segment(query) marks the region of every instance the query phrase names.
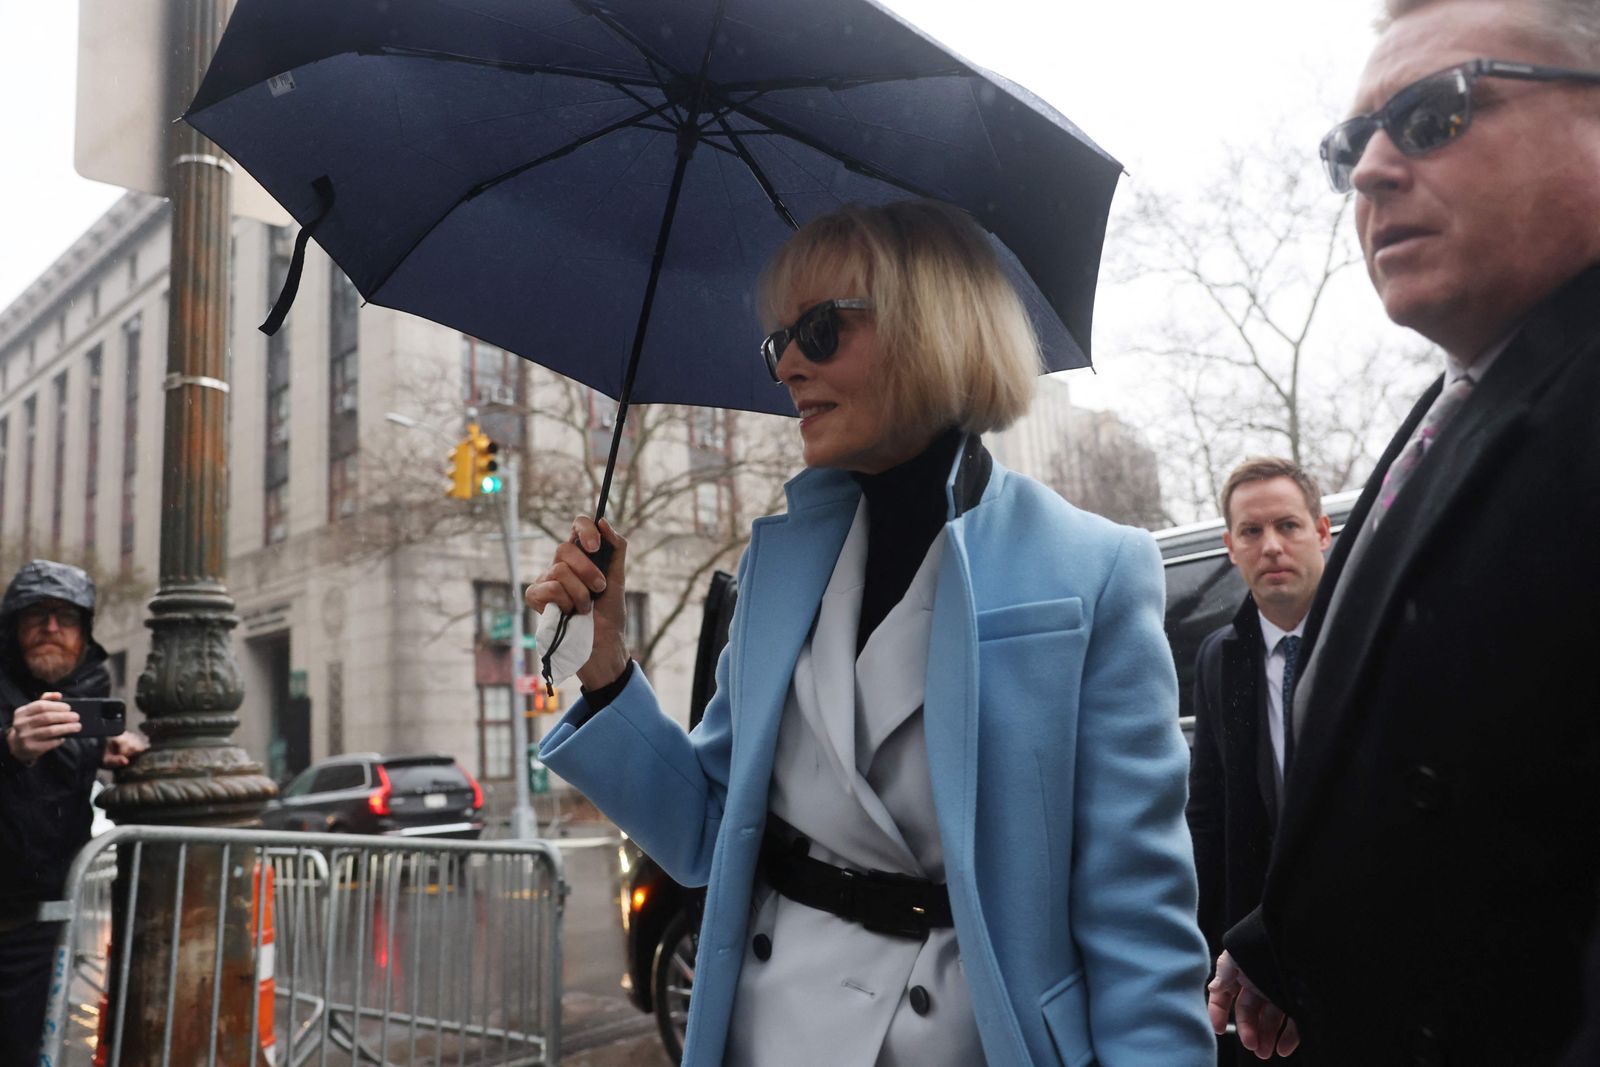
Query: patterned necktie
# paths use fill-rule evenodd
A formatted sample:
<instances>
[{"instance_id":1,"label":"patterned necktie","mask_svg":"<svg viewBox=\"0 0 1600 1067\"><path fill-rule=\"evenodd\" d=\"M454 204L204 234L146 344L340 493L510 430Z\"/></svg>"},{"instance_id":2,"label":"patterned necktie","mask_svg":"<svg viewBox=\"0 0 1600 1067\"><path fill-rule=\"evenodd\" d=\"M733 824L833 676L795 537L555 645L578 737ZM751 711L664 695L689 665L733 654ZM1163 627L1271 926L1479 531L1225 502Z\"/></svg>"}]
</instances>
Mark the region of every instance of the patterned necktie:
<instances>
[{"instance_id":1,"label":"patterned necktie","mask_svg":"<svg viewBox=\"0 0 1600 1067\"><path fill-rule=\"evenodd\" d=\"M1386 473L1370 517L1373 527L1382 519L1419 465L1431 444L1453 417L1473 390L1474 382L1470 376L1464 375L1446 386L1429 409L1400 454L1394 461Z\"/></svg>"},{"instance_id":2,"label":"patterned necktie","mask_svg":"<svg viewBox=\"0 0 1600 1067\"><path fill-rule=\"evenodd\" d=\"M1296 635L1286 635L1280 641L1278 647L1286 654L1282 678L1282 716L1284 748L1283 766L1286 775L1291 762L1293 751L1293 702L1298 672L1301 637Z\"/></svg>"}]
</instances>

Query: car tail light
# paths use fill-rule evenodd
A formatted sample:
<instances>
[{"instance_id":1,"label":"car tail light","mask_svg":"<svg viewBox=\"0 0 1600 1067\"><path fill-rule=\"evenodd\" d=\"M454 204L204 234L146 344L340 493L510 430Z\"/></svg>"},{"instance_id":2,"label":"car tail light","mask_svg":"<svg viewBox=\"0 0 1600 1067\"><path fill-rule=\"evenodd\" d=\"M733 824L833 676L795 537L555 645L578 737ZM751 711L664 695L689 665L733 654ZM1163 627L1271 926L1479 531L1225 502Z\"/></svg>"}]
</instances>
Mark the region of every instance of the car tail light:
<instances>
[{"instance_id":1,"label":"car tail light","mask_svg":"<svg viewBox=\"0 0 1600 1067\"><path fill-rule=\"evenodd\" d=\"M471 786L473 797L472 807L476 810L481 810L484 805L484 796L481 786L475 778L457 763L457 768Z\"/></svg>"},{"instance_id":2,"label":"car tail light","mask_svg":"<svg viewBox=\"0 0 1600 1067\"><path fill-rule=\"evenodd\" d=\"M379 788L368 795L367 801L370 810L374 815L386 816L391 813L390 802L393 790L391 782L383 766L377 764L376 769L379 781Z\"/></svg>"}]
</instances>

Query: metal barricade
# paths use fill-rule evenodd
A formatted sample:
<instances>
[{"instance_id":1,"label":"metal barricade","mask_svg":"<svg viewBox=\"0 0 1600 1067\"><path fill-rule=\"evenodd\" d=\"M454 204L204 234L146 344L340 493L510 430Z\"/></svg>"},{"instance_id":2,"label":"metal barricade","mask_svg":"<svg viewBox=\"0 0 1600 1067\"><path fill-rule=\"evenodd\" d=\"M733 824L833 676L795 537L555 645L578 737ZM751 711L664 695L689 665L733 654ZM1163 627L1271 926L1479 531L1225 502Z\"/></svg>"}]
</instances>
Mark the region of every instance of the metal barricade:
<instances>
[{"instance_id":1,"label":"metal barricade","mask_svg":"<svg viewBox=\"0 0 1600 1067\"><path fill-rule=\"evenodd\" d=\"M131 1067L138 1046L137 1063L181 1067L323 1067L361 1064L556 1065L560 1046L561 925L566 889L560 853L546 842L471 842L344 835L130 826L116 829L84 846L71 867L64 901L47 906L45 917L62 921L40 1067ZM129 1006L130 974L166 975L155 995ZM237 1013L240 976L254 979L248 1020L223 1018L225 992ZM208 1034L199 1052L182 1034ZM219 1021L234 1038L219 1041Z\"/></svg>"}]
</instances>

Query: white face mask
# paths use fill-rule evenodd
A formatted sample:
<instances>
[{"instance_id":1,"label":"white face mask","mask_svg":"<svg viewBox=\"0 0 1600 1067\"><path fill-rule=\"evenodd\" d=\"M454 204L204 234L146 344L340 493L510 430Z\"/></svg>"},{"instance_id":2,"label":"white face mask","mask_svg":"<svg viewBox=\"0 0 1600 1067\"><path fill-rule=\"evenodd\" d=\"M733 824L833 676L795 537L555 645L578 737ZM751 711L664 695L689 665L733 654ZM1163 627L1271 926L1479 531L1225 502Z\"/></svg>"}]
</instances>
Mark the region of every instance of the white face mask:
<instances>
[{"instance_id":1,"label":"white face mask","mask_svg":"<svg viewBox=\"0 0 1600 1067\"><path fill-rule=\"evenodd\" d=\"M551 661L551 677L555 685L560 686L573 677L589 658L593 650L594 628L592 612L587 614L575 614L568 621L564 635ZM542 666L542 657L553 641L556 628L562 616L562 611L551 603L542 611L536 631L536 647L532 653L540 659L529 664L529 672L537 674Z\"/></svg>"}]
</instances>

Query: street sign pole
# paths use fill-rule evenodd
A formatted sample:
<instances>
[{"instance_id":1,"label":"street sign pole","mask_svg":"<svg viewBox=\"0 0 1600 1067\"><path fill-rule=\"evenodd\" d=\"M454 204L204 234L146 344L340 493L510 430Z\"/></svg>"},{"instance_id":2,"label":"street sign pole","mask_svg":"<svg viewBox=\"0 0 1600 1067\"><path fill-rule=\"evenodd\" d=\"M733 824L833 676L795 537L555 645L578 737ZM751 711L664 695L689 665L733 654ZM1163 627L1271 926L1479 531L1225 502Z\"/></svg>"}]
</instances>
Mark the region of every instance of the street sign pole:
<instances>
[{"instance_id":1,"label":"street sign pole","mask_svg":"<svg viewBox=\"0 0 1600 1067\"><path fill-rule=\"evenodd\" d=\"M523 647L523 605L518 570L518 547L520 531L519 504L519 463L517 450L507 450L501 495L503 502L502 515L503 537L511 599L512 738L513 754L519 765L513 776L515 793L511 822L512 837L521 841L537 837L537 820L532 808L528 778L524 764L528 757L529 742L526 712L527 699L517 692L517 682L524 674L525 651Z\"/></svg>"}]
</instances>

